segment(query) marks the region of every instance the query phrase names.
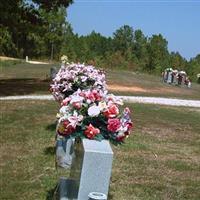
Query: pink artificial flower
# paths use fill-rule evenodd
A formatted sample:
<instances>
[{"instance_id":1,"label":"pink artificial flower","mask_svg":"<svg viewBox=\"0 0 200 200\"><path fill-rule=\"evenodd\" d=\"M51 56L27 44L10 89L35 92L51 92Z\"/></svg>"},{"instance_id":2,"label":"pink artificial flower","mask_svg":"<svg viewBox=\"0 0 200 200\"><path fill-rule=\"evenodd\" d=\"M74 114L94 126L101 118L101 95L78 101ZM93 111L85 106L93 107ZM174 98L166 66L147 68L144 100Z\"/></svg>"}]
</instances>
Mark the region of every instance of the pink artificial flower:
<instances>
[{"instance_id":1,"label":"pink artificial flower","mask_svg":"<svg viewBox=\"0 0 200 200\"><path fill-rule=\"evenodd\" d=\"M112 119L108 119L108 122L107 129L112 132L115 132L120 128L121 124L120 120L116 118Z\"/></svg>"},{"instance_id":2,"label":"pink artificial flower","mask_svg":"<svg viewBox=\"0 0 200 200\"><path fill-rule=\"evenodd\" d=\"M106 116L108 118L112 118L116 117L119 113L119 111L118 107L114 104L113 104L111 105L110 105L108 109L103 112L104 116Z\"/></svg>"},{"instance_id":3,"label":"pink artificial flower","mask_svg":"<svg viewBox=\"0 0 200 200\"><path fill-rule=\"evenodd\" d=\"M77 125L83 120L83 116L81 115L75 114L72 116L68 117L68 120L73 127L76 128Z\"/></svg>"},{"instance_id":4,"label":"pink artificial flower","mask_svg":"<svg viewBox=\"0 0 200 200\"><path fill-rule=\"evenodd\" d=\"M96 129L92 124L89 124L89 127L88 125L85 131L84 130L84 134L85 134L87 138L92 139L98 134L100 133L100 131L97 127Z\"/></svg>"},{"instance_id":5,"label":"pink artificial flower","mask_svg":"<svg viewBox=\"0 0 200 200\"><path fill-rule=\"evenodd\" d=\"M100 94L97 90L93 90L92 93L94 95L95 101L101 101L102 100L102 96Z\"/></svg>"},{"instance_id":6,"label":"pink artificial flower","mask_svg":"<svg viewBox=\"0 0 200 200\"><path fill-rule=\"evenodd\" d=\"M71 100L72 99L68 97L66 98L62 101L61 106L65 106L68 105L68 104Z\"/></svg>"},{"instance_id":7,"label":"pink artificial flower","mask_svg":"<svg viewBox=\"0 0 200 200\"><path fill-rule=\"evenodd\" d=\"M96 101L95 100L95 97L93 93L91 92L90 92L86 94L86 98L88 99L92 102Z\"/></svg>"},{"instance_id":8,"label":"pink artificial flower","mask_svg":"<svg viewBox=\"0 0 200 200\"><path fill-rule=\"evenodd\" d=\"M79 110L82 106L82 103L78 102L74 102L73 104L72 102L73 107Z\"/></svg>"},{"instance_id":9,"label":"pink artificial flower","mask_svg":"<svg viewBox=\"0 0 200 200\"><path fill-rule=\"evenodd\" d=\"M124 110L124 112L130 114L131 113L129 108L127 106Z\"/></svg>"}]
</instances>

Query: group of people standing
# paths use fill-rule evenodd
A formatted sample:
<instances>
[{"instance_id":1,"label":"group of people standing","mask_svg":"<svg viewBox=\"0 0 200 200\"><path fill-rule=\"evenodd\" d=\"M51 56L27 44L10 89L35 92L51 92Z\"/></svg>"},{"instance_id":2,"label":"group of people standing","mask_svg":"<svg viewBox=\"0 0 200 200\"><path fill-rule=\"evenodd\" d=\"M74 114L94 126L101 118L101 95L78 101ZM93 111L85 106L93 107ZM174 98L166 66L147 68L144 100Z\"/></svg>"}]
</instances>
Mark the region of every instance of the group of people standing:
<instances>
[{"instance_id":1,"label":"group of people standing","mask_svg":"<svg viewBox=\"0 0 200 200\"><path fill-rule=\"evenodd\" d=\"M183 71L173 70L172 68L168 68L163 72L162 73L162 81L169 84L180 85L186 85L189 89L191 86L191 81L190 79L187 75L185 71Z\"/></svg>"}]
</instances>

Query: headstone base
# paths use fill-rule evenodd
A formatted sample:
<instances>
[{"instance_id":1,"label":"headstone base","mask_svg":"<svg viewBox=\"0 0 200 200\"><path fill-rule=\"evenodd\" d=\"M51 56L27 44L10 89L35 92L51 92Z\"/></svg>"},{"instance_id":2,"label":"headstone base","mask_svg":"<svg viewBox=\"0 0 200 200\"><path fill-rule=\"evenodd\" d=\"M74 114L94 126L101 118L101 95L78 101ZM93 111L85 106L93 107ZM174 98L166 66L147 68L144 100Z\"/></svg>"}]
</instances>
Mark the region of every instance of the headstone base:
<instances>
[{"instance_id":1,"label":"headstone base","mask_svg":"<svg viewBox=\"0 0 200 200\"><path fill-rule=\"evenodd\" d=\"M54 194L54 199L57 200L77 200L77 195L75 191L77 191L76 184L76 182L74 180L65 178L63 177L61 177L58 184L57 188Z\"/></svg>"}]
</instances>

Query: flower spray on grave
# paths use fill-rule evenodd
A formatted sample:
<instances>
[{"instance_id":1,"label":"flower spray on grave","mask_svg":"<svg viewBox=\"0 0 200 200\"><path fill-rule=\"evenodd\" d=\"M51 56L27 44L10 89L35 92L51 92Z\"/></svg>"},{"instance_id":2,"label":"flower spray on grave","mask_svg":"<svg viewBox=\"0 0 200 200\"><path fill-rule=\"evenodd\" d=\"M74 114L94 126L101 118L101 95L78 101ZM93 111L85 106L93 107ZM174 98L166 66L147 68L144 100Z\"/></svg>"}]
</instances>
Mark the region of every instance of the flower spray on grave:
<instances>
[{"instance_id":1,"label":"flower spray on grave","mask_svg":"<svg viewBox=\"0 0 200 200\"><path fill-rule=\"evenodd\" d=\"M105 75L103 71L96 69L94 66L77 63L68 63L68 58L62 55L62 64L60 69L53 81L51 85L51 91L56 101L60 102L60 109L57 115L57 126L56 130L57 136L57 144L61 144L61 146L65 146L64 153L62 147L61 150L62 154L68 154L67 156L58 158L61 166L66 167L71 166L71 159L72 155L70 154L71 150L66 144L68 142L73 141L74 138L79 140L85 138L92 140L96 140L100 141L104 139L108 140L116 145L124 142L125 138L127 138L133 125L130 116L130 112L129 108L122 109L120 108L123 104L122 100L112 94L108 94L106 87Z\"/></svg>"},{"instance_id":2,"label":"flower spray on grave","mask_svg":"<svg viewBox=\"0 0 200 200\"><path fill-rule=\"evenodd\" d=\"M83 90L84 89L96 89L97 91L102 90L106 90L106 87L105 74L103 70L96 69L94 66L77 63L69 63L67 57L63 55L61 59L62 63L62 64L60 69L53 80L50 89L56 101L61 102L67 97L75 92L79 89Z\"/></svg>"}]
</instances>

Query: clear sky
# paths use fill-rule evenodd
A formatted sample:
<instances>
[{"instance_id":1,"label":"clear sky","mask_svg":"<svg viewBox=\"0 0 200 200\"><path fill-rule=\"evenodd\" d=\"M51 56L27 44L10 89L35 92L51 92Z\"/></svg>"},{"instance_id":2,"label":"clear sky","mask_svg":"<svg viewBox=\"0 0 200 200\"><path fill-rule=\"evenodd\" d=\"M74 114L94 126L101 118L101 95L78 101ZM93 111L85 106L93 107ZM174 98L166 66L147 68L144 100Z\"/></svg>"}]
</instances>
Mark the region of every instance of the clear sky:
<instances>
[{"instance_id":1,"label":"clear sky","mask_svg":"<svg viewBox=\"0 0 200 200\"><path fill-rule=\"evenodd\" d=\"M158 34L160 33L167 39L169 51L178 51L181 55L187 59L195 56L200 53L200 0L153 0L81 0L74 0L74 2L68 9L68 20L71 24L75 33L82 35L86 35L90 33L94 30L105 36L112 36L116 29L126 24L134 28L134 30L141 29L146 36L150 36L153 34Z\"/></svg>"}]
</instances>

